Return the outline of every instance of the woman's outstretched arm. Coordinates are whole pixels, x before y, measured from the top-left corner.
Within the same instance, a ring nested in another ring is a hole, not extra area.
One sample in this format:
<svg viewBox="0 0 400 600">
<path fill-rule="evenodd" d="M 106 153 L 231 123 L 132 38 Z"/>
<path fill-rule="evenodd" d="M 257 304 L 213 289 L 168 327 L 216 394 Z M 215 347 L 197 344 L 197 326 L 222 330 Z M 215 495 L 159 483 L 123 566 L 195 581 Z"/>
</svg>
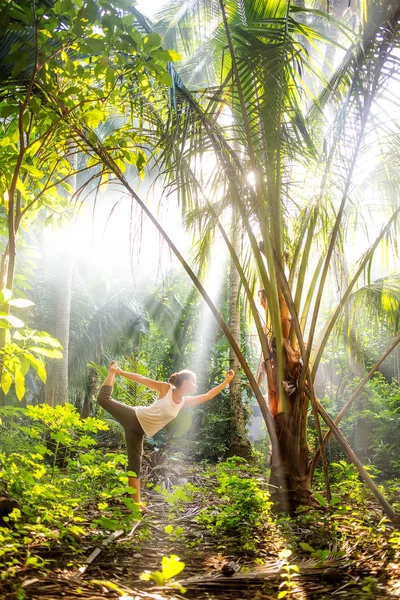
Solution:
<svg viewBox="0 0 400 600">
<path fill-rule="evenodd" d="M 119 368 L 116 362 L 112 361 L 109 367 L 109 373 L 113 372 L 114 376 L 116 375 L 120 375 L 124 377 L 147 387 L 150 389 L 157 391 L 161 395 L 165 395 L 168 391 L 170 387 L 168 383 L 158 381 L 150 379 L 136 373 L 126 372 Z M 105 382 L 103 385 L 107 385 Z M 108 385 L 112 385 L 110 382 Z"/>
<path fill-rule="evenodd" d="M 220 393 L 230 382 L 233 378 L 235 374 L 234 370 L 230 370 L 225 376 L 225 381 L 210 390 L 205 394 L 185 398 L 185 407 L 191 406 L 195 406 L 206 402 L 212 399 Z"/>
</svg>

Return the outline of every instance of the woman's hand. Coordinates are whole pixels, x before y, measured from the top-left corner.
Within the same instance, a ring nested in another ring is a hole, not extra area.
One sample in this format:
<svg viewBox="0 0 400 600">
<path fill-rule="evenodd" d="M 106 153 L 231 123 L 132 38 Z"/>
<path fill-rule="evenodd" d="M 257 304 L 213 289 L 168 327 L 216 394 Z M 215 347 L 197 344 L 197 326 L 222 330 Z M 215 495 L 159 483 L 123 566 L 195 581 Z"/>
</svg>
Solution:
<svg viewBox="0 0 400 600">
<path fill-rule="evenodd" d="M 108 369 L 110 373 L 119 374 L 120 370 L 117 363 L 115 361 L 111 361 L 109 365 Z"/>
<path fill-rule="evenodd" d="M 233 370 L 229 370 L 225 375 L 225 383 L 227 384 L 231 383 L 230 382 L 234 377 L 235 376 L 235 372 Z"/>
</svg>

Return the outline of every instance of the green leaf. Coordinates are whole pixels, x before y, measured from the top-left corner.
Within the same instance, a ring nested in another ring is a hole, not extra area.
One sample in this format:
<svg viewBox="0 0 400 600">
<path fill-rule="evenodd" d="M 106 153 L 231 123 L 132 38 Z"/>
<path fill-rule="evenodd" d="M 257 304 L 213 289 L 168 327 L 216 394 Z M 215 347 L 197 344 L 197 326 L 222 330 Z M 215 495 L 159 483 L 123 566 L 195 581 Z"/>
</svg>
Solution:
<svg viewBox="0 0 400 600">
<path fill-rule="evenodd" d="M 15 389 L 18 400 L 22 400 L 25 394 L 25 380 L 23 375 L 19 366 L 15 369 L 14 375 L 15 377 Z"/>
<path fill-rule="evenodd" d="M 84 115 L 86 119 L 89 126 L 94 128 L 98 126 L 99 124 L 107 119 L 107 115 L 105 112 L 95 108 L 91 108 L 91 109 L 87 111 Z"/>
<path fill-rule="evenodd" d="M 9 105 L 4 105 L 0 106 L 0 116 L 1 118 L 5 118 L 13 114 L 17 114 L 18 112 L 18 105 L 8 104 Z"/>
<path fill-rule="evenodd" d="M 34 368 L 38 376 L 44 384 L 47 380 L 47 373 L 46 373 L 44 365 L 40 359 L 34 356 L 28 352 L 24 352 L 24 356 Z"/>
<path fill-rule="evenodd" d="M 174 577 L 178 574 L 183 570 L 185 566 L 184 562 L 180 561 L 179 557 L 175 555 L 171 555 L 170 557 L 163 556 L 161 564 L 162 564 L 162 573 L 165 579 L 170 579 Z"/>
<path fill-rule="evenodd" d="M 164 68 L 159 65 L 158 65 L 153 62 L 151 66 L 149 64 L 148 66 L 155 74 L 158 81 L 163 84 L 169 87 L 173 86 L 172 85 L 172 80 L 171 76 Z"/>
<path fill-rule="evenodd" d="M 27 299 L 21 298 L 14 298 L 16 299 L 9 300 L 8 303 L 11 306 L 19 308 L 25 308 L 36 305 L 35 304 L 35 303 Z"/>
<path fill-rule="evenodd" d="M 91 50 L 92 54 L 96 54 L 104 52 L 105 46 L 104 40 L 103 39 L 95 38 L 87 38 L 87 41 L 91 48 Z"/>
<path fill-rule="evenodd" d="M 34 166 L 33 165 L 25 164 L 24 164 L 24 169 L 35 179 L 42 179 L 44 175 L 44 173 L 42 172 Z"/>
<path fill-rule="evenodd" d="M 324 507 L 327 506 L 327 503 L 325 499 L 322 495 L 317 492 L 314 492 L 313 494 L 315 498 L 320 505 Z"/>
<path fill-rule="evenodd" d="M 28 193 L 27 192 L 26 188 L 22 180 L 18 177 L 16 183 L 16 187 L 18 191 L 20 191 L 23 196 L 24 196 Z"/>
<path fill-rule="evenodd" d="M 164 529 L 165 533 L 170 534 L 171 534 L 173 530 L 173 526 L 171 525 L 166 525 Z"/>
<path fill-rule="evenodd" d="M 30 351 L 39 354 L 46 356 L 50 358 L 61 359 L 63 356 L 62 352 L 58 350 L 54 349 L 43 348 L 35 346 L 31 347 L 30 346 Z"/>
<path fill-rule="evenodd" d="M 289 592 L 288 590 L 284 590 L 284 591 L 279 592 L 277 597 L 278 599 L 278 600 L 287 596 Z"/>
<path fill-rule="evenodd" d="M 161 37 L 159 34 L 153 33 L 151 33 L 147 35 L 143 38 L 144 48 L 147 52 L 150 52 L 157 49 L 161 46 Z"/>
<path fill-rule="evenodd" d="M 315 549 L 309 545 L 310 544 L 304 542 L 300 542 L 299 544 L 302 549 L 311 552 L 315 552 Z"/>
<path fill-rule="evenodd" d="M 151 53 L 151 54 L 153 58 L 159 60 L 167 62 L 171 62 L 170 61 L 174 62 L 182 60 L 182 58 L 180 54 L 172 50 L 157 50 Z"/>
<path fill-rule="evenodd" d="M 30 364 L 30 363 L 24 356 L 21 361 L 21 372 L 24 377 L 25 377 L 29 370 L 31 365 Z"/>
<path fill-rule="evenodd" d="M 139 32 L 135 29 L 131 29 L 130 32 L 130 34 L 136 45 L 138 49 L 142 49 L 143 47 L 143 39 Z"/>
<path fill-rule="evenodd" d="M 43 335 L 33 335 L 32 338 L 37 344 L 44 344 L 49 345 L 54 348 L 61 349 L 62 351 L 62 346 L 59 341 L 55 338 L 52 337 L 47 334 Z"/>
<path fill-rule="evenodd" d="M 3 391 L 5 395 L 7 395 L 10 389 L 13 380 L 11 375 L 8 371 L 4 370 L 3 370 L 1 382 L 1 386 Z"/>
<path fill-rule="evenodd" d="M 11 327 L 15 327 L 17 328 L 22 327 L 24 326 L 24 322 L 13 315 L 9 315 L 1 311 L 0 316 L 0 320 L 5 320 Z"/>
</svg>

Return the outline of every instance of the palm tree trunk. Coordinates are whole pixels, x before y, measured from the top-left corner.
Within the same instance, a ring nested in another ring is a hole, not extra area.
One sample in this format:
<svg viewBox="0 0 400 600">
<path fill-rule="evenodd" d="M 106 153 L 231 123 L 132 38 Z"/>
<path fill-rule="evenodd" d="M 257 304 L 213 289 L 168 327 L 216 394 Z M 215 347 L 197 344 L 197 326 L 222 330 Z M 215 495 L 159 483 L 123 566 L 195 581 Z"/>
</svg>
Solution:
<svg viewBox="0 0 400 600">
<path fill-rule="evenodd" d="M 229 446 L 226 456 L 239 456 L 243 458 L 249 458 L 251 454 L 251 444 L 247 438 L 243 405 L 241 395 L 241 381 L 238 375 L 240 367 L 240 363 L 231 346 L 230 351 L 230 368 L 235 371 L 235 378 L 231 381 L 229 389 L 230 391 L 231 424 Z M 240 276 L 231 258 L 230 273 L 230 317 L 229 326 L 233 337 L 239 347 L 241 343 L 240 308 L 239 298 Z M 239 234 L 237 226 L 237 211 L 234 207 L 232 214 L 232 244 L 237 256 L 240 256 L 240 245 Z"/>
<path fill-rule="evenodd" d="M 290 512 L 300 505 L 309 505 L 311 493 L 311 475 L 309 465 L 310 454 L 307 442 L 307 415 L 309 402 L 305 393 L 298 395 L 296 383 L 301 372 L 301 360 L 300 353 L 292 347 L 290 340 L 289 311 L 282 295 L 280 295 L 280 308 L 282 327 L 284 338 L 284 361 L 283 370 L 284 376 L 283 387 L 286 403 L 286 412 L 280 411 L 279 395 L 278 374 L 277 355 L 275 349 L 275 339 L 270 333 L 268 340 L 271 349 L 270 356 L 270 367 L 267 378 L 268 404 L 275 423 L 275 427 L 279 446 L 280 459 L 278 464 L 273 456 L 271 458 L 271 467 L 270 484 L 271 496 L 275 503 L 285 510 Z"/>
</svg>

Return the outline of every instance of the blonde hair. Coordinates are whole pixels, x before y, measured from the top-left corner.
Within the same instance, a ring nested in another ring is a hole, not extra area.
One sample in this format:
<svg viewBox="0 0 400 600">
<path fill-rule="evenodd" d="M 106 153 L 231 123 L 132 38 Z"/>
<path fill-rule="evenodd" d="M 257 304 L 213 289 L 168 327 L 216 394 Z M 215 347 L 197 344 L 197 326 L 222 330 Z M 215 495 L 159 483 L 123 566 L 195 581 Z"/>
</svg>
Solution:
<svg viewBox="0 0 400 600">
<path fill-rule="evenodd" d="M 191 378 L 195 378 L 195 374 L 192 371 L 188 370 L 181 370 L 181 371 L 173 373 L 170 377 L 168 381 L 168 383 L 169 383 L 177 388 L 181 386 L 183 382 Z"/>
</svg>

